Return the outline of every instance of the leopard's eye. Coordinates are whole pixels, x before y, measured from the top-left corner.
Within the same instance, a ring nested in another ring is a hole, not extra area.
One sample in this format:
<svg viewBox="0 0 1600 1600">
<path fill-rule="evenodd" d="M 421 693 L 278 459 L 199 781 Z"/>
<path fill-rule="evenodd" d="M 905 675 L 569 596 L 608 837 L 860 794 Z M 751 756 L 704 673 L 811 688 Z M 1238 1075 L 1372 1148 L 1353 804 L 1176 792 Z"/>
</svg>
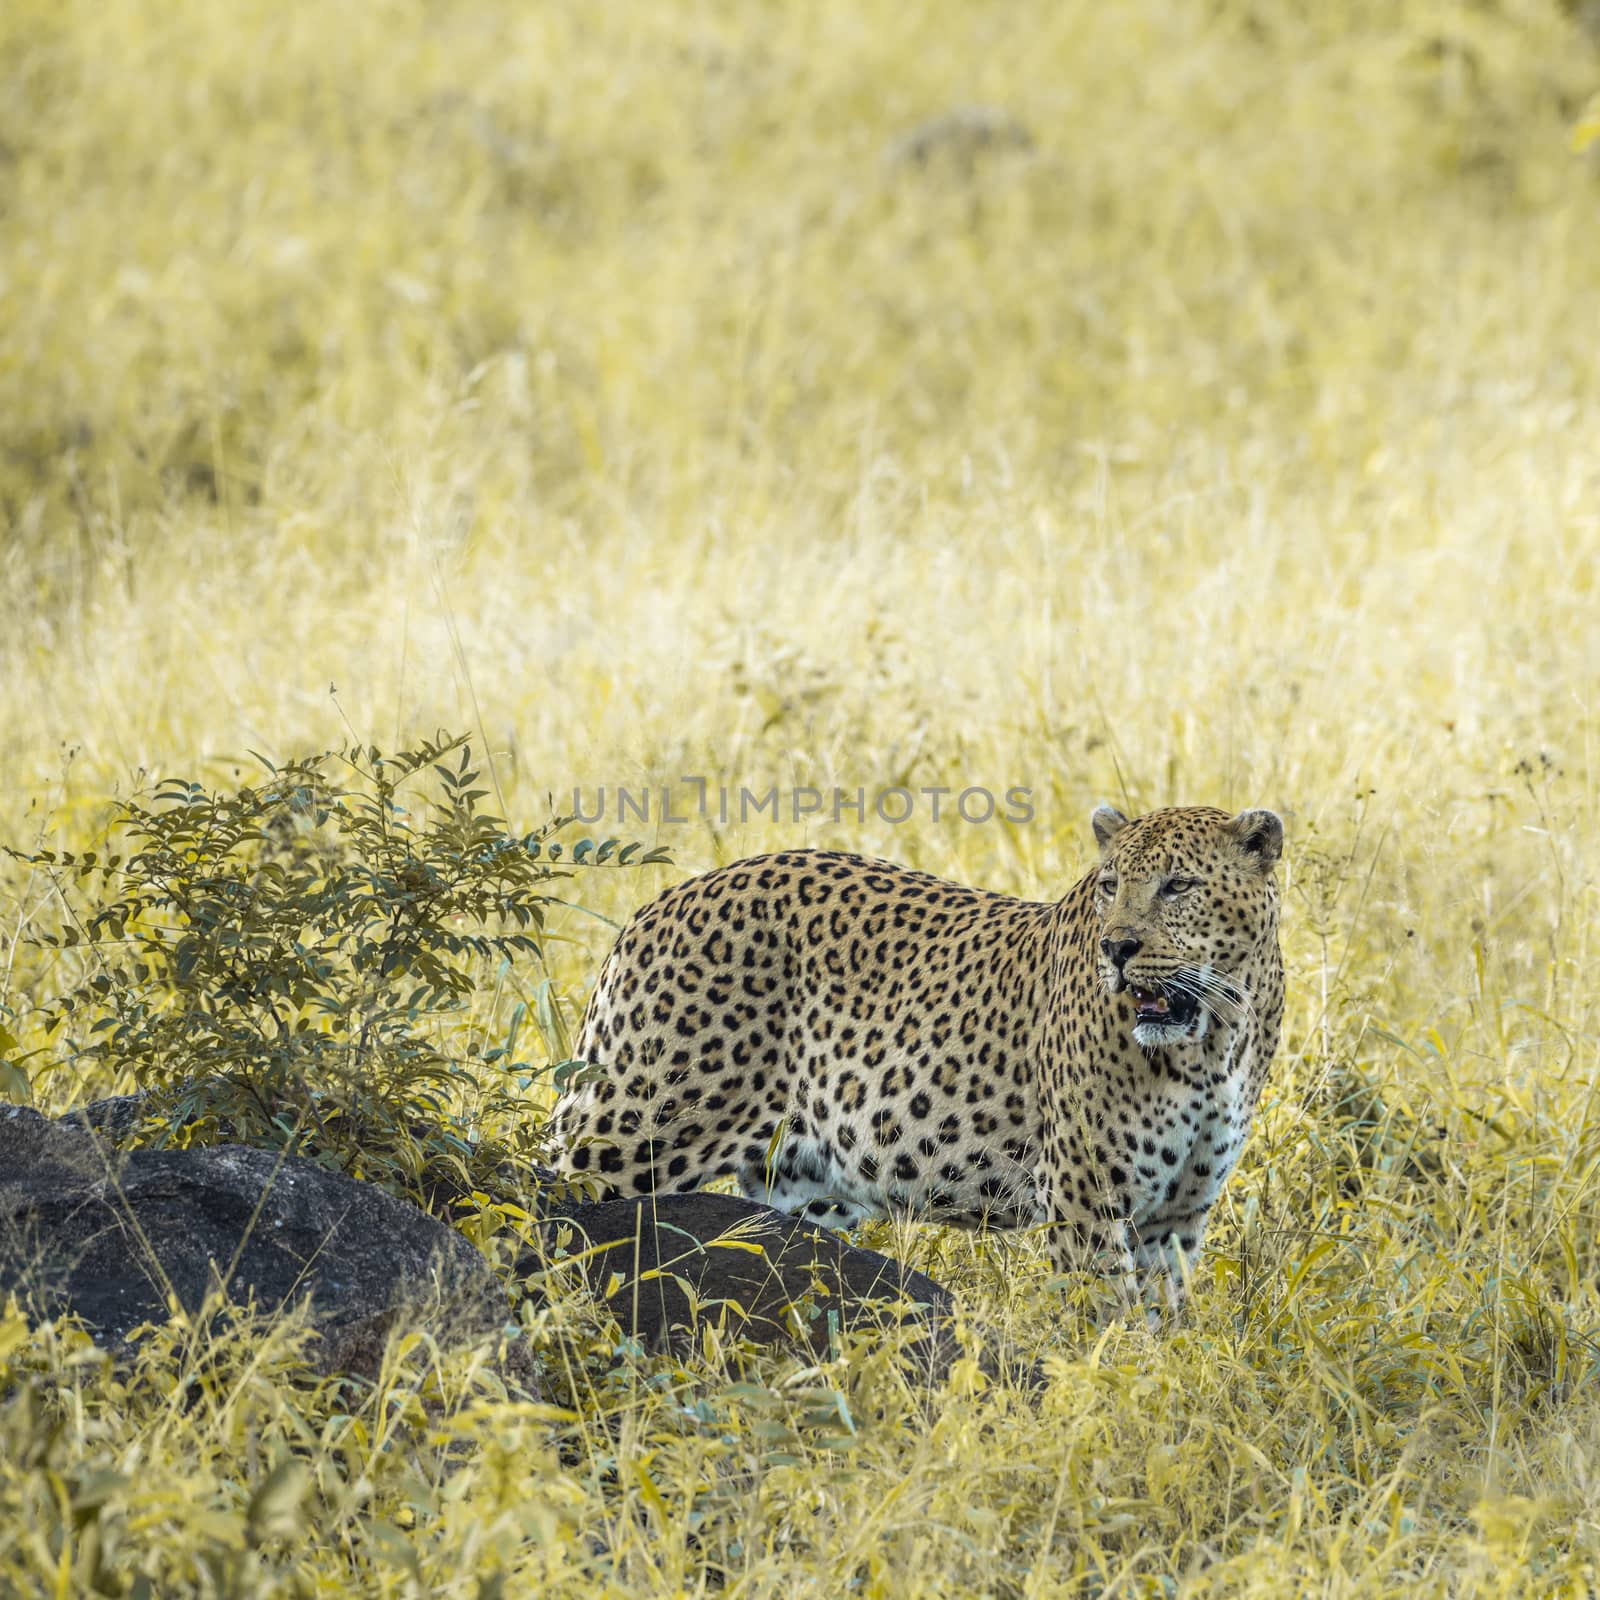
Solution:
<svg viewBox="0 0 1600 1600">
<path fill-rule="evenodd" d="M 1201 886 L 1202 880 L 1195 877 L 1172 877 L 1161 885 L 1159 893 L 1163 899 L 1177 899 Z"/>
<path fill-rule="evenodd" d="M 1097 882 L 1097 888 L 1102 895 L 1114 895 L 1117 888 L 1117 877 L 1113 874 L 1101 876 Z"/>
</svg>

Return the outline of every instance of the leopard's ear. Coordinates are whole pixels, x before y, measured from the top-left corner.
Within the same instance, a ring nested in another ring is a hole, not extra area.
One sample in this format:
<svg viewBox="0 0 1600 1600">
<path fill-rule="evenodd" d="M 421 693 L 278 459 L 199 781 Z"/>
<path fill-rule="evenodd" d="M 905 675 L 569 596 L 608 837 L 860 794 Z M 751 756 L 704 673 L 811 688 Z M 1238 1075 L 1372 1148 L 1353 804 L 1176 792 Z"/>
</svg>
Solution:
<svg viewBox="0 0 1600 1600">
<path fill-rule="evenodd" d="M 1094 835 L 1102 851 L 1108 850 L 1112 840 L 1119 831 L 1128 824 L 1128 818 L 1119 811 L 1108 805 L 1101 805 L 1092 812 L 1090 820 Z"/>
<path fill-rule="evenodd" d="M 1270 869 L 1280 857 L 1283 843 L 1283 822 L 1275 812 L 1265 809 L 1246 809 L 1231 819 L 1225 829 L 1235 840 L 1248 857 L 1254 859 L 1263 871 Z"/>
</svg>

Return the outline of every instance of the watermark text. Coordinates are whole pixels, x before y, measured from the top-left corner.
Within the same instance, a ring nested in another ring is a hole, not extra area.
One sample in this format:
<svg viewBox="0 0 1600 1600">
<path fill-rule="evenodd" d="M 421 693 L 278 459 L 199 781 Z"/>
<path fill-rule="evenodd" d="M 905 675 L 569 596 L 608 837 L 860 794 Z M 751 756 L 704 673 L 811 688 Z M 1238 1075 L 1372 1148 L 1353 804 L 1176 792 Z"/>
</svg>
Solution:
<svg viewBox="0 0 1600 1600">
<path fill-rule="evenodd" d="M 976 826 L 998 820 L 1018 826 L 1033 822 L 1035 814 L 1031 788 L 1014 784 L 997 791 L 985 785 L 880 786 L 830 787 L 713 783 L 703 777 L 684 777 L 663 785 L 611 785 L 575 786 L 572 792 L 572 815 L 580 824 L 677 825 L 713 820 L 723 825 L 761 821 L 794 824 L 811 821 L 902 824 L 917 818 L 935 823 L 953 820 Z"/>
</svg>

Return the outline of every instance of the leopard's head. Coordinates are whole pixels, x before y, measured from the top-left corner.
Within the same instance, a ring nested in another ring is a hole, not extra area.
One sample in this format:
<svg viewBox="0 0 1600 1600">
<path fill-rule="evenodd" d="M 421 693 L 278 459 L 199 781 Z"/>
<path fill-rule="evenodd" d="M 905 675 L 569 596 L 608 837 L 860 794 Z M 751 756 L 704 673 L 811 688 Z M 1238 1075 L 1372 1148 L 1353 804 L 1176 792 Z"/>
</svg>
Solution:
<svg viewBox="0 0 1600 1600">
<path fill-rule="evenodd" d="M 1277 939 L 1278 897 L 1274 868 L 1282 850 L 1283 826 L 1277 813 L 1253 808 L 1234 815 L 1214 808 L 1172 808 L 1131 819 L 1104 805 L 1090 819 L 1103 856 L 1094 882 L 1098 953 L 1104 985 L 1111 996 L 1126 995 L 1134 1039 L 1144 1048 L 1201 1040 L 1215 1021 L 1231 1027 L 1245 1018 L 1253 1002 L 1248 980 L 1259 952 Z"/>
</svg>

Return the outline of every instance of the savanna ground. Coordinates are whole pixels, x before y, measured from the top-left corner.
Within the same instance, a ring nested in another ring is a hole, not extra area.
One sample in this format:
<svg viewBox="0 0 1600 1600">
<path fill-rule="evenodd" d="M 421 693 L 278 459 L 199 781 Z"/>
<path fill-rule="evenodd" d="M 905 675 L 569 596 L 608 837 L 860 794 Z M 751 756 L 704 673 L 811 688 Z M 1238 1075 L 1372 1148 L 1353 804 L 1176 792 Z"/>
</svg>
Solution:
<svg viewBox="0 0 1600 1600">
<path fill-rule="evenodd" d="M 292 1329 L 198 1354 L 169 1328 L 136 1371 L 112 1372 L 79 1335 L 0 1311 L 0 1593 L 525 1595 L 1594 1594 L 1600 1585 L 1600 782 L 1595 672 L 1600 663 L 1600 173 L 1584 144 L 1600 70 L 1591 17 L 1544 0 L 958 5 L 371 4 L 9 0 L 0 25 L 0 843 L 81 846 L 158 773 L 229 781 L 250 759 L 463 727 L 492 755 L 498 804 L 521 830 L 600 783 L 1031 788 L 1031 823 L 833 818 L 613 826 L 670 847 L 674 865 L 573 880 L 573 898 L 615 920 L 678 875 L 774 845 L 841 845 L 1039 898 L 1088 869 L 1092 802 L 1270 804 L 1286 814 L 1286 1042 L 1181 1330 L 1099 1329 L 1047 1283 L 1033 1244 L 882 1225 L 865 1236 L 952 1284 L 972 1317 L 1044 1362 L 1050 1387 L 1035 1400 L 963 1369 L 928 1409 L 870 1346 L 818 1367 L 769 1355 L 743 1376 L 622 1354 L 599 1391 L 552 1373 L 546 1404 L 515 1400 L 481 1361 L 401 1344 L 379 1389 L 359 1396 L 306 1375 Z M 34 1009 L 76 971 L 26 940 L 60 913 L 42 882 L 12 866 L 0 889 L 0 1022 L 15 1041 L 7 1088 L 52 1112 L 127 1084 L 73 1067 Z M 574 910 L 527 969 L 439 1025 L 446 1047 L 496 1038 L 545 977 L 571 1023 L 613 929 Z M 605 1313 L 573 1302 L 541 1313 L 540 1338 L 606 1347 Z M 991 106 L 988 140 L 937 118 Z"/>
</svg>

